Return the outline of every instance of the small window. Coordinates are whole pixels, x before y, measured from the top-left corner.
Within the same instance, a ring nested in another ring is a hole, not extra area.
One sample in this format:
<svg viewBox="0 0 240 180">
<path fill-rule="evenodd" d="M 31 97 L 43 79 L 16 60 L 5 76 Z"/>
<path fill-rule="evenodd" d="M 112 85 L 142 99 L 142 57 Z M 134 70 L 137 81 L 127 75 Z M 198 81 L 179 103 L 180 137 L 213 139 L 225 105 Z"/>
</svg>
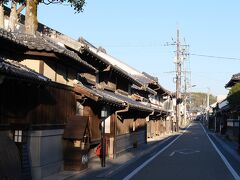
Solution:
<svg viewBox="0 0 240 180">
<path fill-rule="evenodd" d="M 21 143 L 27 142 L 26 141 L 26 133 L 22 130 L 14 130 L 14 142 Z"/>
</svg>

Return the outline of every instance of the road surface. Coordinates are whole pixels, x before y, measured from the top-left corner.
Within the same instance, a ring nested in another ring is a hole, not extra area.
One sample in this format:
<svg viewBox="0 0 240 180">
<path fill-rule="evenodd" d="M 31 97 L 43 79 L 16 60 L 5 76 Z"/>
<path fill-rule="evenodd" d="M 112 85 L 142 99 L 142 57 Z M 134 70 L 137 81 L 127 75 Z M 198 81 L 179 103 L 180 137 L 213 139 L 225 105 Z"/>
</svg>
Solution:
<svg viewBox="0 0 240 180">
<path fill-rule="evenodd" d="M 146 179 L 181 180 L 230 180 L 239 178 L 226 164 L 223 160 L 215 149 L 200 123 L 192 123 L 188 128 L 184 134 L 175 139 L 173 143 L 160 150 L 156 151 L 140 162 L 137 162 L 126 168 L 122 170 L 110 177 L 107 177 L 107 179 L 135 179 L 137 180 L 142 179 Z"/>
</svg>

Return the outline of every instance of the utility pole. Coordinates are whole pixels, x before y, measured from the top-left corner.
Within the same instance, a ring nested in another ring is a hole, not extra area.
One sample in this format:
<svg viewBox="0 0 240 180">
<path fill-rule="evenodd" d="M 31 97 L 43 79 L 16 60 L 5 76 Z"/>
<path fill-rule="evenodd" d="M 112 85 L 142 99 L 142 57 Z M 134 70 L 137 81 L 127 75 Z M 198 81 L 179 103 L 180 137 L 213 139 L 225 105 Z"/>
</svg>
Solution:
<svg viewBox="0 0 240 180">
<path fill-rule="evenodd" d="M 187 109 L 187 78 L 186 74 L 187 72 L 185 68 L 184 75 L 184 121 L 183 119 L 184 123 L 183 122 L 184 126 L 187 121 L 187 115 L 186 117 Z"/>
<path fill-rule="evenodd" d="M 192 88 L 191 82 L 191 78 L 192 77 L 187 77 L 187 73 L 188 74 L 191 76 L 191 73 L 190 68 L 191 67 L 187 67 L 187 62 L 190 62 L 186 60 L 189 58 L 187 58 L 188 54 L 188 45 L 181 45 L 185 47 L 183 48 L 181 54 L 182 52 L 183 61 L 184 59 L 183 68 L 181 68 L 185 70 L 181 71 L 184 73 L 184 87 L 183 85 L 184 91 L 183 90 L 184 94 L 183 98 L 184 110 L 184 117 L 182 121 L 183 125 L 186 125 L 187 121 L 187 107 L 188 101 L 187 101 L 189 97 L 189 101 L 190 99 L 190 93 L 188 93 L 188 91 L 191 87 Z M 189 68 L 189 70 L 187 69 Z M 189 104 L 190 106 L 190 103 Z"/>
<path fill-rule="evenodd" d="M 206 110 L 206 121 L 208 124 L 209 127 L 209 99 L 210 93 L 210 89 L 211 88 L 207 87 L 208 90 L 207 95 L 207 103 L 206 107 L 207 105 Z"/>
<path fill-rule="evenodd" d="M 185 56 L 188 56 L 188 53 L 185 52 L 185 48 L 182 48 L 182 46 L 184 46 L 188 47 L 188 45 L 181 45 L 180 41 L 180 37 L 179 28 L 177 28 L 177 34 L 176 41 L 175 41 L 172 43 L 166 43 L 166 46 L 172 45 L 176 46 L 176 54 L 174 63 L 176 64 L 176 71 L 173 71 L 176 73 L 176 77 L 174 83 L 176 83 L 176 91 L 175 95 L 176 99 L 175 116 L 176 122 L 175 128 L 178 133 L 179 130 L 179 124 L 181 120 L 180 107 L 181 103 L 182 105 L 181 90 L 181 80 L 182 64 L 184 60 Z M 186 86 L 185 89 L 187 88 Z M 185 103 L 186 105 L 186 102 Z"/>
<path fill-rule="evenodd" d="M 179 30 L 177 27 L 177 33 L 176 50 L 176 130 L 178 133 L 179 129 L 180 114 L 181 92 L 181 68 L 180 51 L 180 45 L 179 34 Z"/>
<path fill-rule="evenodd" d="M 209 107 L 209 99 L 210 93 L 210 89 L 211 88 L 207 87 L 208 90 L 207 95 L 207 110 Z"/>
</svg>

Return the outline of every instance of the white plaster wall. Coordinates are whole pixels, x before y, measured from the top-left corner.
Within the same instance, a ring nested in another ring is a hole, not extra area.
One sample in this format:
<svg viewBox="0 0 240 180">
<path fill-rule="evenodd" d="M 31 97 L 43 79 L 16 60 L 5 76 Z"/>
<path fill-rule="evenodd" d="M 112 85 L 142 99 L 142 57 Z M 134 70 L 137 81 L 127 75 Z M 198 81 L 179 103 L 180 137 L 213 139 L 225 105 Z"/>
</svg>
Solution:
<svg viewBox="0 0 240 180">
<path fill-rule="evenodd" d="M 32 69 L 37 72 L 39 73 L 39 71 L 40 61 L 38 60 L 34 60 L 26 59 L 20 62 L 20 63 L 26 66 L 31 69 Z"/>
</svg>

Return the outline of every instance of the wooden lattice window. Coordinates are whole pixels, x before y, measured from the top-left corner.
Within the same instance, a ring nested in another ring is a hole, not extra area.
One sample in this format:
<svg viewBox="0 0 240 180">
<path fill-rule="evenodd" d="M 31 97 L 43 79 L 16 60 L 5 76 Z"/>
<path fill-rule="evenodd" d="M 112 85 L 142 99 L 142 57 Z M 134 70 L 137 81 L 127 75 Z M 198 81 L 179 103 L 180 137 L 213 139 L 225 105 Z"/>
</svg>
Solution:
<svg viewBox="0 0 240 180">
<path fill-rule="evenodd" d="M 13 136 L 14 134 L 13 138 L 14 142 L 19 143 L 25 143 L 27 139 L 26 132 L 27 131 L 19 130 L 14 130 L 14 132 Z"/>
</svg>

